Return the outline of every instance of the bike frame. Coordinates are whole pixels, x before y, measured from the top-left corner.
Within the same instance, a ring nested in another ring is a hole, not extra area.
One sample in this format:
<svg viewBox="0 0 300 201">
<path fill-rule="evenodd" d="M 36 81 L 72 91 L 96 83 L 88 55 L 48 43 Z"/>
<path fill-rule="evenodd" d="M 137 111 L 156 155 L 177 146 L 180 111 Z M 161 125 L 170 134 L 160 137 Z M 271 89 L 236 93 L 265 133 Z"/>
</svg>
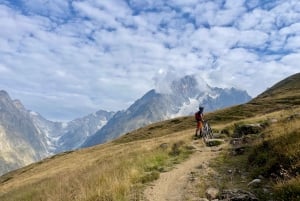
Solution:
<svg viewBox="0 0 300 201">
<path fill-rule="evenodd" d="M 205 121 L 204 124 L 203 131 L 202 133 L 204 141 L 209 140 L 207 139 L 211 139 L 213 138 L 213 134 L 212 130 L 208 121 Z"/>
</svg>

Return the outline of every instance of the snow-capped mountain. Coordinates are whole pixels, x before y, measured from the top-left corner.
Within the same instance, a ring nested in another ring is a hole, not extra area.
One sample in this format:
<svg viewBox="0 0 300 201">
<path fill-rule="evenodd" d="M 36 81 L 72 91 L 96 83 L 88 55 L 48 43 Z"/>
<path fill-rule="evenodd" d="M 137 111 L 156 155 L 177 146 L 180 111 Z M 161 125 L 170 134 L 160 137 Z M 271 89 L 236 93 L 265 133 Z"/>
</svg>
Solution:
<svg viewBox="0 0 300 201">
<path fill-rule="evenodd" d="M 194 76 L 186 76 L 178 80 L 174 80 L 170 85 L 170 90 L 166 93 L 157 92 L 157 91 L 153 89 L 146 93 L 143 97 L 139 99 L 126 110 L 117 112 L 107 123 L 105 126 L 96 133 L 87 139 L 83 146 L 84 147 L 91 146 L 111 140 L 125 133 L 146 125 L 152 123 L 180 116 L 190 115 L 197 111 L 199 106 L 200 105 L 204 106 L 206 112 L 238 104 L 244 103 L 250 100 L 251 98 L 246 91 L 239 90 L 234 88 L 226 89 L 211 87 L 209 85 L 201 83 L 201 88 Z"/>
<path fill-rule="evenodd" d="M 103 127 L 114 114 L 114 112 L 109 112 L 102 110 L 98 111 L 81 118 L 76 119 L 66 123 L 60 122 L 54 122 L 47 120 L 37 113 L 33 112 L 30 112 L 31 119 L 33 120 L 34 124 L 38 130 L 41 135 L 46 136 L 47 140 L 47 145 L 50 154 L 58 153 L 60 152 L 72 150 L 79 148 L 85 141 L 88 137 Z"/>
<path fill-rule="evenodd" d="M 80 147 L 86 140 L 87 138 L 102 128 L 109 120 L 115 113 L 113 112 L 109 112 L 102 110 L 100 110 L 92 114 L 90 114 L 82 118 L 79 118 L 71 121 L 65 124 L 62 124 L 62 130 L 63 134 L 61 136 L 57 141 L 56 146 L 56 153 L 64 151 L 76 149 Z"/>
</svg>

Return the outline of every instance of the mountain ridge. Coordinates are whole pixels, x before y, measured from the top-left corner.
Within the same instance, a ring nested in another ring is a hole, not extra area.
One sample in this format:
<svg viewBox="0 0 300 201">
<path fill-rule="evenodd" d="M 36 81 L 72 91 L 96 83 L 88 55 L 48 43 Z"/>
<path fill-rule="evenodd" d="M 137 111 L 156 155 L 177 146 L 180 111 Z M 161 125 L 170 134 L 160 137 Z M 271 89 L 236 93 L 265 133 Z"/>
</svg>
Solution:
<svg viewBox="0 0 300 201">
<path fill-rule="evenodd" d="M 75 197 L 84 200 L 103 200 L 107 199 L 114 200 L 141 200 L 143 196 L 143 186 L 159 178 L 159 174 L 166 171 L 172 171 L 172 166 L 182 162 L 179 158 L 185 158 L 194 151 L 189 143 L 196 142 L 200 146 L 201 142 L 192 139 L 195 124 L 193 116 L 185 116 L 152 124 L 122 136 L 111 142 L 71 152 L 65 152 L 42 161 L 9 173 L 0 177 L 0 199 L 4 201 L 21 198 L 41 199 L 45 198 L 55 200 L 63 199 L 67 201 L 73 201 Z M 269 152 L 269 148 L 285 148 L 289 144 L 274 144 L 280 142 L 286 143 L 288 139 L 285 132 L 281 138 L 276 138 L 279 128 L 288 122 L 290 126 L 300 121 L 294 116 L 300 112 L 300 106 L 297 99 L 289 99 L 289 104 L 283 109 L 281 101 L 293 93 L 300 97 L 299 90 L 300 84 L 285 94 L 279 94 L 274 105 L 264 101 L 273 101 L 274 97 L 263 97 L 259 96 L 252 102 L 241 105 L 206 113 L 205 117 L 211 120 L 213 128 L 220 131 L 231 129 L 243 123 L 259 123 L 267 126 L 266 122 L 273 130 L 267 130 L 256 137 L 259 141 L 252 146 L 247 145 L 245 151 L 252 149 L 250 161 L 259 162 L 268 161 L 268 156 L 283 156 Z M 273 189 L 272 183 L 264 189 L 265 185 L 269 178 L 260 176 L 263 186 L 252 189 L 246 184 L 255 178 L 248 177 L 248 173 L 241 169 L 241 165 L 248 162 L 246 157 L 240 156 L 247 161 L 239 163 L 238 156 L 230 155 L 234 149 L 225 149 L 215 150 L 223 156 L 212 165 L 207 161 L 197 165 L 197 169 L 185 173 L 192 178 L 194 184 L 200 184 L 196 187 L 201 190 L 195 198 L 200 199 L 199 195 L 205 194 L 205 188 L 209 184 L 204 182 L 211 181 L 213 186 L 220 184 L 223 188 L 227 183 L 219 183 L 225 179 L 231 187 L 236 184 L 235 177 L 239 178 L 237 186 L 244 185 L 248 191 L 264 190 L 268 195 L 272 195 L 274 190 L 276 194 L 283 192 L 279 198 L 284 201 L 297 199 L 290 199 L 293 195 L 297 196 L 297 184 L 299 187 L 299 177 L 283 181 Z M 209 178 L 200 178 L 202 183 L 198 183 L 200 175 L 195 174 L 197 170 L 203 171 L 208 167 L 212 168 L 216 166 L 225 170 L 215 175 L 210 171 Z M 297 148 L 295 139 L 299 139 L 299 129 L 292 127 L 283 131 L 288 131 Z M 290 149 L 294 162 L 299 165 L 300 158 L 295 149 Z M 231 164 L 223 164 L 224 160 L 231 157 L 236 162 Z M 264 167 L 265 163 L 248 167 L 248 170 Z M 244 138 L 254 140 L 256 135 Z M 275 117 L 277 122 L 273 124 L 269 124 Z M 276 134 L 269 137 L 271 131 Z M 297 80 L 298 85 L 300 81 L 300 75 Z M 295 120 L 290 120 L 292 114 Z M 293 104 L 293 111 L 289 106 Z M 234 112 L 238 113 L 232 118 Z M 206 147 L 206 151 L 211 149 Z"/>
<path fill-rule="evenodd" d="M 185 76 L 178 80 L 174 80 L 170 85 L 170 91 L 167 93 L 160 93 L 153 89 L 149 91 L 143 96 L 132 104 L 127 110 L 119 112 L 113 117 L 110 120 L 104 127 L 86 140 L 82 147 L 86 147 L 91 146 L 111 140 L 121 135 L 146 125 L 160 121 L 181 116 L 191 115 L 198 110 L 199 104 L 205 107 L 206 112 L 230 106 L 232 105 L 244 103 L 250 100 L 251 98 L 246 91 L 238 90 L 233 88 L 229 89 L 223 89 L 215 87 L 210 87 L 207 83 L 204 90 L 200 88 L 195 77 L 196 76 Z"/>
<path fill-rule="evenodd" d="M 0 93 L 4 100 L 11 105 L 9 111 L 22 114 L 17 116 L 22 117 L 30 128 L 29 135 L 20 136 L 28 142 L 30 148 L 31 142 L 35 142 L 41 145 L 31 145 L 36 148 L 29 151 L 42 154 L 25 163 L 17 162 L 13 168 L 6 168 L 7 163 L 4 160 L 0 169 L 0 174 L 52 155 L 57 153 L 74 150 L 83 147 L 105 142 L 116 138 L 125 133 L 155 122 L 177 117 L 191 114 L 198 106 L 200 101 L 205 106 L 208 111 L 223 107 L 232 104 L 244 102 L 250 98 L 246 92 L 240 91 L 233 88 L 224 90 L 224 89 L 213 87 L 206 85 L 204 89 L 200 88 L 194 76 L 187 76 L 173 81 L 170 86 L 170 93 L 159 93 L 154 89 L 147 92 L 144 96 L 137 100 L 126 110 L 116 112 L 109 112 L 102 110 L 65 123 L 49 121 L 37 112 L 31 111 L 26 109 L 20 100 L 11 100 L 7 92 L 1 91 Z M 14 150 L 12 147 L 9 152 L 14 154 L 17 161 L 17 156 L 21 158 L 23 152 Z M 235 97 L 235 93 L 240 98 L 231 102 Z M 11 122 L 3 120 L 2 124 L 9 124 L 3 122 Z M 2 137 L 2 141 L 8 140 L 10 140 Z M 12 127 L 18 127 L 18 125 L 12 125 Z M 36 140 L 30 140 L 33 136 Z M 8 136 L 10 132 L 6 130 Z M 12 142 L 17 139 L 11 139 Z M 226 103 L 225 99 L 229 100 Z M 21 134 L 22 128 L 19 132 Z"/>
</svg>

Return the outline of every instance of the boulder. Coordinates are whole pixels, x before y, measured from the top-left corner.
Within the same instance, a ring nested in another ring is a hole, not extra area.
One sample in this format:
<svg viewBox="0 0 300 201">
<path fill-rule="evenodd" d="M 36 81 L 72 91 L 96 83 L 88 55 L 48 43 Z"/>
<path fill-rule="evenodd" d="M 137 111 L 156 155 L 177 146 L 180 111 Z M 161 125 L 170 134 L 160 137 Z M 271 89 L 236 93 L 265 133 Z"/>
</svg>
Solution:
<svg viewBox="0 0 300 201">
<path fill-rule="evenodd" d="M 262 180 L 260 179 L 255 179 L 253 180 L 247 184 L 249 187 L 257 187 L 261 185 Z"/>
<path fill-rule="evenodd" d="M 225 140 L 217 139 L 209 139 L 205 141 L 206 145 L 210 147 L 214 146 L 218 146 L 222 144 L 224 141 Z"/>
<path fill-rule="evenodd" d="M 248 144 L 252 142 L 253 140 L 252 141 L 251 137 L 247 136 L 242 136 L 238 138 L 232 138 L 229 143 L 234 146 L 238 146 L 244 144 Z"/>
<path fill-rule="evenodd" d="M 236 189 L 231 189 L 229 190 L 224 190 L 219 197 L 219 201 L 258 201 L 258 198 L 252 193 L 244 190 Z"/>
<path fill-rule="evenodd" d="M 217 198 L 219 194 L 219 190 L 215 188 L 211 187 L 207 189 L 205 193 L 207 198 L 210 200 L 216 199 Z"/>
<path fill-rule="evenodd" d="M 260 125 L 262 124 L 246 124 L 242 125 L 235 126 L 237 127 L 235 128 L 233 137 L 241 137 L 245 135 L 253 134 L 257 134 L 263 131 L 263 126 Z"/>
<path fill-rule="evenodd" d="M 169 145 L 168 143 L 162 143 L 159 147 L 164 150 L 168 149 Z"/>
</svg>

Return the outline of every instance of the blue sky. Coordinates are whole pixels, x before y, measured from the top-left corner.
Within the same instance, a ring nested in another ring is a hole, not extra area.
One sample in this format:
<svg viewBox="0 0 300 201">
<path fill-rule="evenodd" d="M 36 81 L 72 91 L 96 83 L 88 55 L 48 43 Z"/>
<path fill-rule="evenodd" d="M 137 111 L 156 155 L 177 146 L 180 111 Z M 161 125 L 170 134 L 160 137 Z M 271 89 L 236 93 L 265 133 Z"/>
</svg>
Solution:
<svg viewBox="0 0 300 201">
<path fill-rule="evenodd" d="M 160 89 L 164 78 L 194 75 L 212 86 L 223 87 L 235 87 L 247 90 L 251 96 L 256 96 L 281 79 L 300 71 L 299 63 L 300 57 L 300 0 L 173 0 L 165 1 L 141 0 L 0 0 L 0 89 L 6 90 L 14 99 L 20 99 L 27 108 L 35 111 L 52 120 L 70 120 L 102 109 L 112 111 L 125 109 L 149 90 L 155 88 Z"/>
</svg>

